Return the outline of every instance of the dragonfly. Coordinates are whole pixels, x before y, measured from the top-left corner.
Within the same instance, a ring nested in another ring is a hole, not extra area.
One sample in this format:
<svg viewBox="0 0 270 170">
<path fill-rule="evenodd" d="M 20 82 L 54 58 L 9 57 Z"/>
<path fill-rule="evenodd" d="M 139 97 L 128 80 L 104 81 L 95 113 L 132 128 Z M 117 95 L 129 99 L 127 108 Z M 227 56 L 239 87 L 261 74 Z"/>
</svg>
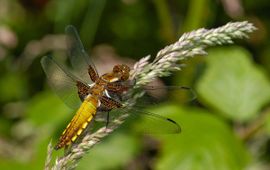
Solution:
<svg viewBox="0 0 270 170">
<path fill-rule="evenodd" d="M 106 117 L 106 127 L 110 120 L 108 115 L 113 114 L 119 110 L 119 113 L 124 113 L 120 111 L 126 110 L 122 97 L 128 90 L 132 90 L 132 85 L 130 85 L 130 67 L 124 64 L 119 64 L 114 66 L 111 71 L 100 76 L 96 68 L 91 59 L 85 50 L 75 27 L 71 25 L 68 25 L 65 30 L 67 37 L 67 42 L 68 50 L 67 54 L 71 64 L 72 70 L 57 62 L 51 55 L 45 56 L 41 59 L 41 65 L 47 77 L 49 84 L 54 91 L 71 109 L 76 110 L 75 114 L 62 133 L 57 143 L 54 148 L 56 150 L 67 147 L 74 143 L 90 124 L 92 124 L 98 115 L 105 112 L 108 113 Z M 142 109 L 133 109 L 134 114 L 140 115 L 144 115 L 152 120 L 170 133 L 179 133 L 181 129 L 180 125 L 172 119 L 156 114 L 150 112 L 142 111 Z"/>
</svg>

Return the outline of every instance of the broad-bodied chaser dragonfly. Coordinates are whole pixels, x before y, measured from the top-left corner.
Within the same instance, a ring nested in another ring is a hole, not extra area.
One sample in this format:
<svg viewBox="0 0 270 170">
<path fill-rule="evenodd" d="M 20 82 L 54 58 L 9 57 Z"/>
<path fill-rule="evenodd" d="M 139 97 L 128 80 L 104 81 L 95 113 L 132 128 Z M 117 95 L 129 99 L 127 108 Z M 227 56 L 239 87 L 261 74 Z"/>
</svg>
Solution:
<svg viewBox="0 0 270 170">
<path fill-rule="evenodd" d="M 68 56 L 73 70 L 77 70 L 77 74 L 74 74 L 65 67 L 57 62 L 50 56 L 44 56 L 41 60 L 41 64 L 51 87 L 60 98 L 71 108 L 77 110 L 75 115 L 65 129 L 55 147 L 56 150 L 65 147 L 67 147 L 78 138 L 90 123 L 92 123 L 96 116 L 100 112 L 108 112 L 119 109 L 124 108 L 121 99 L 117 97 L 115 98 L 112 96 L 120 96 L 124 93 L 132 88 L 132 86 L 128 86 L 129 83 L 123 83 L 129 81 L 130 69 L 127 65 L 123 64 L 115 65 L 111 71 L 100 76 L 90 58 L 85 51 L 76 29 L 72 26 L 67 26 L 66 30 L 68 46 Z M 181 130 L 179 125 L 171 119 L 152 113 L 136 109 L 135 114 L 145 115 L 149 117 L 157 123 L 164 129 L 168 129 L 168 133 L 179 133 Z M 90 79 L 93 83 L 88 83 Z M 88 80 L 84 77 L 88 76 Z M 109 123 L 109 119 L 107 119 L 107 123 Z"/>
</svg>

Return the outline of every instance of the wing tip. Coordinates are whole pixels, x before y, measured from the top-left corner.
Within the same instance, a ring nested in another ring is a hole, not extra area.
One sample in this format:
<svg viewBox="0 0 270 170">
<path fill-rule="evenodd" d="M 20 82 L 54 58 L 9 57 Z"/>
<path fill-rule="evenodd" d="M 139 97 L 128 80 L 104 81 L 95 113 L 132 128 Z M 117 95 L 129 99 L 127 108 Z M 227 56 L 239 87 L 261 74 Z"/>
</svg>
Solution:
<svg viewBox="0 0 270 170">
<path fill-rule="evenodd" d="M 174 123 L 176 127 L 177 125 L 177 129 L 175 129 L 175 133 L 181 133 L 182 131 L 181 126 L 175 121 L 169 118 L 167 118 L 167 120 L 173 123 L 173 125 Z"/>
</svg>

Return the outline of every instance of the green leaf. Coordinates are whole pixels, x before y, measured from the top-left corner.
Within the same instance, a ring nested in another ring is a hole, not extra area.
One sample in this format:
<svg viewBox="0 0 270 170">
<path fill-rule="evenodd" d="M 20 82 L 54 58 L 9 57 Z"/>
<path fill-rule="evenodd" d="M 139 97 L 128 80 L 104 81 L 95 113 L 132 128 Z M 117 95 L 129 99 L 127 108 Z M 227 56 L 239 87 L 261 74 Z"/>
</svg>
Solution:
<svg viewBox="0 0 270 170">
<path fill-rule="evenodd" d="M 227 48 L 221 48 L 210 51 L 209 56 L 206 57 L 207 67 L 205 73 L 197 85 L 197 91 L 201 101 L 209 106 L 214 108 L 225 115 L 228 118 L 240 121 L 246 121 L 254 118 L 263 105 L 270 101 L 270 87 L 269 82 L 263 72 L 256 66 L 252 63 L 250 54 L 245 50 L 241 48 L 235 47 L 231 47 Z"/>
<path fill-rule="evenodd" d="M 0 99 L 1 103 L 3 101 L 17 100 L 22 98 L 26 96 L 27 92 L 27 83 L 25 79 L 25 75 L 22 74 L 17 72 L 10 72 L 1 76 L 0 77 Z"/>
<path fill-rule="evenodd" d="M 27 106 L 26 111 L 27 116 L 22 122 L 28 123 L 35 126 L 28 126 L 31 128 L 36 128 L 32 131 L 35 131 L 35 138 L 28 144 L 32 146 L 32 150 L 25 146 L 17 147 L 21 149 L 19 149 L 18 156 L 14 158 L 10 159 L 6 159 L 0 160 L 0 167 L 3 169 L 19 169 L 23 170 L 34 169 L 40 169 L 44 168 L 44 163 L 46 156 L 48 141 L 53 138 L 52 133 L 55 132 L 56 127 L 63 124 L 65 120 L 63 119 L 69 118 L 74 115 L 70 114 L 71 112 L 56 95 L 51 92 L 45 91 L 39 93 L 33 97 L 27 102 Z M 26 156 L 22 154 L 24 149 L 24 152 L 33 152 L 31 157 Z M 53 154 L 59 156 L 61 151 Z M 1 118 L 0 121 L 2 123 L 4 123 Z M 60 130 L 62 131 L 64 127 Z"/>
<path fill-rule="evenodd" d="M 171 105 L 167 105 L 165 106 L 156 108 L 150 111 L 160 114 L 163 113 L 172 113 L 166 115 L 180 124 L 182 128 L 182 133 L 173 135 L 162 135 L 158 136 L 161 140 L 162 145 L 160 156 L 156 162 L 156 169 L 161 170 L 176 170 L 180 169 L 187 170 L 239 170 L 245 168 L 249 160 L 249 155 L 241 143 L 234 135 L 229 127 L 221 120 L 216 117 L 212 114 L 202 110 L 196 109 L 180 109 L 180 107 Z"/>
<path fill-rule="evenodd" d="M 100 21 L 101 16 L 103 12 L 103 10 L 106 4 L 106 0 L 90 0 L 88 6 L 87 12 L 84 18 L 81 29 L 80 36 L 83 42 L 84 42 L 84 46 L 87 47 L 91 46 L 94 39 L 97 31 L 98 25 Z"/>
<path fill-rule="evenodd" d="M 21 170 L 31 170 L 42 169 L 44 168 L 44 164 L 46 157 L 47 150 L 47 146 L 49 142 L 49 140 L 44 138 L 45 139 L 39 140 L 39 141 L 37 145 L 32 145 L 33 149 L 34 150 L 24 149 L 24 152 L 20 151 L 22 152 L 16 153 L 19 155 L 15 158 L 3 159 L 0 159 L 0 165 L 1 169 L 16 170 L 20 169 Z M 31 152 L 32 154 L 31 158 L 29 159 L 23 159 L 25 158 L 25 154 L 30 154 L 25 152 Z M 63 155 L 64 154 L 60 155 L 59 153 L 60 151 L 53 153 L 53 161 L 56 155 L 57 156 L 59 157 Z"/>
<path fill-rule="evenodd" d="M 26 111 L 26 112 L 28 116 L 28 120 L 32 122 L 34 124 L 39 126 L 46 125 L 54 126 L 60 122 L 63 121 L 64 117 L 69 118 L 74 115 L 70 114 L 71 110 L 66 106 L 64 104 L 56 95 L 50 92 L 46 91 L 41 93 L 40 93 L 31 99 L 32 100 L 28 103 L 28 107 Z"/>
<path fill-rule="evenodd" d="M 129 135 L 127 134 L 115 133 L 112 135 L 104 141 L 97 145 L 92 149 L 90 151 L 82 160 L 77 168 L 79 170 L 85 170 L 92 169 L 96 170 L 115 169 L 122 169 L 119 167 L 122 167 L 128 163 L 134 156 L 137 152 L 138 148 L 138 143 L 136 138 Z"/>
</svg>

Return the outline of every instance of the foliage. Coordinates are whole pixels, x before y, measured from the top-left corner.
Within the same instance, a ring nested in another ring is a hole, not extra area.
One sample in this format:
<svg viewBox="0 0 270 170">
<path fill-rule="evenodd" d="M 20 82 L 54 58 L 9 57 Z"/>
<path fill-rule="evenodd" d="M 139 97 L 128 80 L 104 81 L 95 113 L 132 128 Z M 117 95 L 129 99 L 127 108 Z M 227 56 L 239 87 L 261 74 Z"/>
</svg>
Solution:
<svg viewBox="0 0 270 170">
<path fill-rule="evenodd" d="M 270 54 L 269 33 L 269 15 L 266 11 L 269 7 L 268 1 L 255 1 L 251 0 L 230 2 L 226 1 L 193 0 L 189 1 L 174 0 L 170 1 L 161 0 L 149 1 L 128 0 L 116 1 L 94 0 L 61 0 L 57 1 L 49 0 L 38 1 L 34 0 L 27 1 L 23 0 L 0 0 L 0 76 L 0 169 L 40 169 L 44 168 L 47 146 L 50 141 L 54 144 L 64 128 L 75 112 L 68 109 L 47 86 L 46 79 L 40 65 L 40 57 L 50 52 L 54 51 L 61 61 L 65 61 L 65 41 L 63 35 L 65 25 L 72 24 L 79 30 L 82 40 L 94 61 L 99 71 L 105 72 L 110 71 L 114 64 L 125 62 L 132 66 L 137 60 L 143 63 L 148 62 L 147 58 L 140 60 L 143 56 L 150 55 L 155 56 L 159 50 L 170 44 L 177 42 L 183 33 L 202 28 L 215 28 L 230 22 L 246 20 L 253 24 L 258 28 L 248 40 L 239 40 L 235 42 L 238 46 L 211 48 L 208 55 L 180 61 L 181 72 L 175 72 L 168 78 L 161 79 L 167 84 L 192 86 L 197 93 L 198 98 L 190 103 L 180 104 L 188 100 L 185 96 L 176 96 L 169 93 L 169 100 L 148 108 L 150 112 L 164 114 L 181 124 L 182 133 L 178 135 L 159 135 L 148 137 L 135 133 L 138 127 L 145 125 L 143 120 L 138 120 L 123 125 L 113 133 L 105 138 L 85 155 L 78 165 L 77 169 L 191 169 L 235 169 L 264 170 L 269 169 L 269 138 L 270 134 L 269 89 Z M 52 152 L 52 163 L 65 153 L 61 150 Z M 145 68 L 144 74 L 153 78 L 148 73 L 153 69 Z M 169 63 L 168 68 L 173 70 L 175 66 Z"/>
<path fill-rule="evenodd" d="M 160 170 L 171 169 L 181 169 L 200 170 L 209 169 L 207 170 L 224 169 L 237 170 L 245 168 L 249 160 L 249 156 L 243 145 L 226 124 L 220 119 L 212 115 L 214 114 L 200 109 L 182 109 L 179 107 L 171 105 L 165 105 L 165 106 L 151 110 L 160 113 L 178 113 L 171 116 L 171 117 L 180 122 L 183 128 L 183 131 L 181 135 L 169 136 L 160 136 L 163 142 L 159 159 L 158 157 L 156 168 Z"/>
<path fill-rule="evenodd" d="M 216 49 L 211 51 L 208 56 L 206 60 L 208 68 L 204 75 L 198 84 L 198 93 L 202 98 L 205 102 L 209 103 L 209 106 L 216 108 L 220 112 L 224 113 L 224 115 L 231 119 L 238 121 L 247 121 L 255 117 L 260 110 L 270 99 L 270 85 L 268 80 L 265 74 L 258 68 L 252 64 L 250 54 L 243 49 L 235 47 L 230 48 Z"/>
<path fill-rule="evenodd" d="M 150 56 L 140 59 L 143 60 L 135 64 L 131 74 L 132 79 L 136 80 L 133 89 L 146 85 L 151 82 L 154 78 L 166 76 L 170 75 L 170 72 L 181 69 L 181 65 L 177 65 L 177 61 L 185 59 L 192 56 L 201 54 L 202 55 L 206 53 L 204 49 L 209 46 L 220 45 L 228 43 L 232 43 L 232 38 L 240 38 L 247 37 L 247 33 L 251 32 L 256 29 L 253 25 L 247 22 L 240 22 L 236 23 L 230 23 L 223 26 L 219 28 L 209 30 L 201 29 L 185 34 L 175 43 L 166 47 L 159 52 L 152 63 L 148 63 Z M 52 169 L 72 169 L 76 168 L 78 161 L 97 143 L 101 141 L 101 139 L 105 137 L 112 132 L 129 117 L 133 113 L 126 113 L 115 118 L 107 127 L 105 126 L 100 128 L 94 132 L 85 135 L 80 143 L 72 145 L 70 149 L 66 152 L 64 156 L 56 160 L 56 162 Z M 125 102 L 125 104 L 130 105 L 143 96 L 143 92 L 133 92 L 132 97 Z M 48 155 L 52 154 L 52 150 L 49 146 L 48 151 Z M 50 160 L 49 156 L 46 164 L 47 166 Z M 114 112 L 109 114 L 115 114 Z M 50 168 L 46 167 L 48 169 Z"/>
</svg>

